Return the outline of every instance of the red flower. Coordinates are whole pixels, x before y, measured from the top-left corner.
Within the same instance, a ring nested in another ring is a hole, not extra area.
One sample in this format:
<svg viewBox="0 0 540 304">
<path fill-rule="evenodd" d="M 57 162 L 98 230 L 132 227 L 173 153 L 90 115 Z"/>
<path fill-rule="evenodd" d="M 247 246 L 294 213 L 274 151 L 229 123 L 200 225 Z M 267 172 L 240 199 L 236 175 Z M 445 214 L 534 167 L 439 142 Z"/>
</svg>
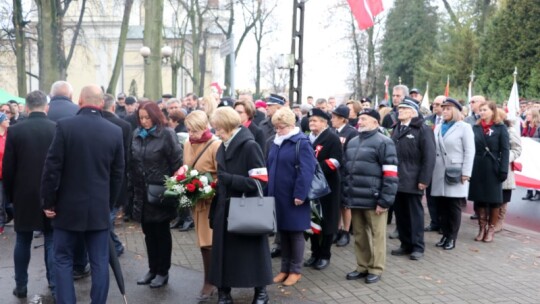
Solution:
<svg viewBox="0 0 540 304">
<path fill-rule="evenodd" d="M 194 192 L 196 190 L 196 186 L 195 186 L 192 184 L 187 184 L 186 187 L 187 191 L 190 192 Z"/>
<path fill-rule="evenodd" d="M 202 188 L 203 187 L 202 182 L 198 179 L 193 179 L 192 182 L 193 185 L 199 188 Z"/>
<path fill-rule="evenodd" d="M 176 176 L 176 181 L 179 182 L 184 180 L 185 178 L 186 180 L 186 176 L 185 174 L 181 174 Z"/>
<path fill-rule="evenodd" d="M 216 182 L 211 182 L 210 185 L 212 189 L 215 189 L 217 185 Z"/>
</svg>

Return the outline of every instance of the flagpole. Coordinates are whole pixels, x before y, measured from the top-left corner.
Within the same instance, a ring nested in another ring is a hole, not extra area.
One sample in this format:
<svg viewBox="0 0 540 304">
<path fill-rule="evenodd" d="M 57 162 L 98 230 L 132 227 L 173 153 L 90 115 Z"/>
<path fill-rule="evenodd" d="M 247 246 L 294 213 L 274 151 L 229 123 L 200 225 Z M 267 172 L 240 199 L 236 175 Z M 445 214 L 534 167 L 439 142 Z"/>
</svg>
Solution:
<svg viewBox="0 0 540 304">
<path fill-rule="evenodd" d="M 472 98 L 473 94 L 473 89 L 475 74 L 474 75 L 474 70 L 472 70 L 470 75 L 470 79 L 468 91 L 468 107 L 470 112 L 470 102 Z"/>
</svg>

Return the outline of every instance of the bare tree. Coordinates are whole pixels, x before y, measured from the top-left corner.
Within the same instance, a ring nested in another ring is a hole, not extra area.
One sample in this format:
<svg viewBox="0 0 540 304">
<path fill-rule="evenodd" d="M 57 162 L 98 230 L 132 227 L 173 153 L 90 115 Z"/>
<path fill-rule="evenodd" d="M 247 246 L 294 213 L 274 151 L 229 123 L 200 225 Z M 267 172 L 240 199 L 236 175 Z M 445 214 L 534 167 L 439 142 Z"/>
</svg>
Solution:
<svg viewBox="0 0 540 304">
<path fill-rule="evenodd" d="M 129 21 L 134 0 L 125 0 L 124 6 L 124 10 L 121 27 L 120 37 L 119 37 L 117 53 L 115 63 L 109 83 L 107 89 L 107 93 L 112 94 L 116 93 L 116 88 L 120 74 L 123 63 L 125 47 L 126 47 L 126 41 L 129 25 Z"/>
<path fill-rule="evenodd" d="M 289 70 L 283 69 L 279 69 L 279 62 L 278 64 L 279 59 L 270 57 L 264 65 L 263 70 L 264 78 L 270 86 L 271 91 L 277 93 L 282 93 L 286 92 L 289 81 Z"/>
<path fill-rule="evenodd" d="M 261 89 L 261 53 L 263 45 L 263 38 L 269 34 L 273 31 L 275 27 L 267 24 L 271 21 L 272 13 L 276 7 L 278 3 L 274 3 L 269 7 L 265 5 L 257 7 L 261 11 L 256 14 L 260 16 L 255 23 L 253 32 L 256 43 L 257 48 L 256 55 L 255 87 L 256 87 L 255 95 L 260 97 Z M 265 3 L 268 4 L 268 2 Z"/>
<path fill-rule="evenodd" d="M 13 0 L 13 16 L 12 20 L 14 28 L 15 36 L 15 49 L 17 72 L 17 80 L 18 96 L 25 96 L 27 92 L 26 79 L 26 70 L 25 47 L 25 36 L 24 27 L 29 22 L 23 21 L 22 5 L 21 0 Z"/>
<path fill-rule="evenodd" d="M 153 1 L 145 1 L 144 5 L 145 11 L 145 20 L 143 40 L 144 45 L 150 48 L 151 54 L 146 59 L 144 75 L 144 96 L 153 100 L 157 100 L 161 97 L 162 87 L 161 58 L 163 19 L 164 0 L 155 0 Z"/>
</svg>

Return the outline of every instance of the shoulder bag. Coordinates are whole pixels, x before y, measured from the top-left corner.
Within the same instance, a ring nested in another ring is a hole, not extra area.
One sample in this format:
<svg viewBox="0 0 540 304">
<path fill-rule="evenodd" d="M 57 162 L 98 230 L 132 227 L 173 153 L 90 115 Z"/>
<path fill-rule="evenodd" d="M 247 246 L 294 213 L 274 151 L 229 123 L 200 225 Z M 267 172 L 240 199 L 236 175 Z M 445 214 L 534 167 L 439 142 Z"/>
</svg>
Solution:
<svg viewBox="0 0 540 304">
<path fill-rule="evenodd" d="M 440 129 L 437 138 L 438 138 L 439 146 L 443 162 L 444 168 L 445 166 L 444 178 L 445 182 L 449 185 L 453 185 L 457 184 L 461 182 L 462 173 L 462 169 L 461 166 L 457 167 L 457 166 L 452 167 L 452 166 L 448 167 L 446 164 L 446 157 L 447 155 L 442 136 Z"/>
<path fill-rule="evenodd" d="M 316 161 L 316 166 L 313 178 L 308 195 L 308 200 L 315 200 L 327 195 L 331 193 L 331 190 L 326 179 L 318 161 Z M 299 169 L 299 153 L 300 139 L 296 144 L 296 164 L 295 166 L 298 172 Z"/>
<path fill-rule="evenodd" d="M 259 195 L 255 197 L 245 197 L 245 194 L 240 197 L 231 197 L 230 200 L 227 229 L 229 233 L 248 235 L 261 235 L 273 233 L 277 231 L 276 227 L 275 210 L 275 202 L 274 197 L 264 197 L 261 184 L 256 178 L 255 180 L 257 186 Z"/>
</svg>

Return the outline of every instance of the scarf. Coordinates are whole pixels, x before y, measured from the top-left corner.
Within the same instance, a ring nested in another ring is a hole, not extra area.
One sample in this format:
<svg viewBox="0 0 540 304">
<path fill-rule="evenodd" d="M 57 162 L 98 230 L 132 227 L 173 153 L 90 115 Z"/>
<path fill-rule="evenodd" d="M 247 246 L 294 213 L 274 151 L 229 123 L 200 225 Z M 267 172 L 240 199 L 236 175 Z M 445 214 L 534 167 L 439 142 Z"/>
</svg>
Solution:
<svg viewBox="0 0 540 304">
<path fill-rule="evenodd" d="M 191 136 L 189 138 L 189 142 L 192 144 L 197 144 L 204 143 L 211 139 L 213 136 L 213 135 L 209 129 L 206 129 L 203 133 L 199 139 L 196 139 Z"/>
<path fill-rule="evenodd" d="M 145 129 L 141 127 L 140 126 L 139 136 L 144 139 L 149 135 L 154 133 L 156 129 L 156 126 L 154 126 L 149 129 Z"/>
<path fill-rule="evenodd" d="M 481 125 L 483 129 L 483 133 L 486 135 L 488 135 L 490 131 L 490 129 L 493 125 L 493 121 L 492 121 L 489 123 L 487 123 L 483 120 L 481 120 Z"/>
<path fill-rule="evenodd" d="M 276 134 L 274 141 L 275 144 L 279 146 L 286 140 L 299 133 L 300 133 L 300 128 L 298 127 L 296 127 L 287 134 L 286 135 L 280 136 Z"/>
<path fill-rule="evenodd" d="M 534 137 L 534 135 L 536 131 L 536 126 L 532 125 L 528 122 L 527 123 L 525 128 L 523 128 L 521 136 L 524 137 Z"/>
<path fill-rule="evenodd" d="M 250 124 L 251 126 L 252 120 L 249 120 L 243 123 L 243 125 L 244 127 L 249 128 Z"/>
<path fill-rule="evenodd" d="M 446 122 L 446 121 L 442 123 L 441 128 L 441 133 L 443 137 L 444 137 L 447 131 L 454 125 L 455 121 Z"/>
</svg>

